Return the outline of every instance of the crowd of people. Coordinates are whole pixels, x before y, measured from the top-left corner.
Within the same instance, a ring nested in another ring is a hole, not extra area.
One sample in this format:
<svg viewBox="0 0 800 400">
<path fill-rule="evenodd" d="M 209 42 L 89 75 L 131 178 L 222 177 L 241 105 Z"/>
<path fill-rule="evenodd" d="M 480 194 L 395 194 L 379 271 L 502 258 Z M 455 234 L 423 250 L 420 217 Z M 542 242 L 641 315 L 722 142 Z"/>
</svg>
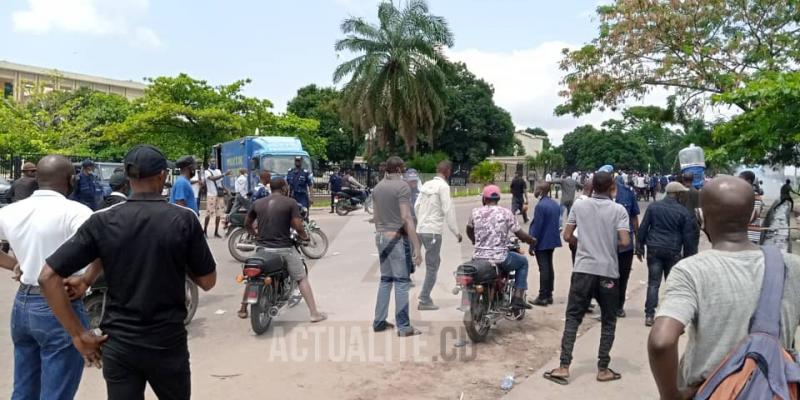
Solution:
<svg viewBox="0 0 800 400">
<path fill-rule="evenodd" d="M 131 149 L 109 182 L 112 190 L 102 204 L 86 204 L 94 193 L 91 161 L 83 162 L 78 176 L 70 160 L 54 154 L 23 166 L 23 177 L 14 182 L 13 203 L 0 209 L 0 240 L 9 241 L 14 254 L 0 252 L 0 267 L 13 271 L 20 284 L 12 310 L 11 334 L 14 347 L 14 399 L 74 398 L 85 364 L 102 366 L 110 399 L 142 398 L 147 383 L 160 399 L 187 399 L 191 394 L 184 283 L 185 275 L 206 291 L 216 283 L 216 263 L 208 245 L 208 223 L 215 219 L 215 237 L 226 211 L 221 180 L 225 177 L 212 160 L 201 174 L 192 155 L 179 158 L 173 166 L 179 170 L 167 202 L 161 194 L 171 168 L 160 149 L 142 144 Z M 661 185 L 663 177 L 618 173 L 608 164 L 591 173 L 556 176 L 533 184 L 534 210 L 527 210 L 529 186 L 519 173 L 511 184 L 511 208 L 501 206 L 501 189 L 494 184 L 483 187 L 480 206 L 473 209 L 464 230 L 474 247 L 473 257 L 517 274 L 510 307 L 517 310 L 554 305 L 555 278 L 554 253 L 566 241 L 573 256 L 561 345 L 560 366 L 545 373 L 544 379 L 568 385 L 577 333 L 587 312 L 597 305 L 601 327 L 596 380 L 604 382 L 622 379 L 622 374 L 610 367 L 617 319 L 625 317 L 626 292 L 634 258 L 647 262 L 648 278 L 643 323 L 652 328 L 648 346 L 652 369 L 662 398 L 675 398 L 696 391 L 748 330 L 748 322 L 756 307 L 767 258 L 748 236 L 748 227 L 758 218 L 763 201 L 752 173 L 716 177 L 698 191 L 693 174 L 684 174 Z M 437 281 L 445 229 L 459 242 L 463 241 L 448 182 L 453 170 L 449 161 L 438 163 L 436 177 L 420 184 L 419 174 L 397 157 L 389 157 L 373 190 L 375 241 L 381 272 L 372 327 L 375 332 L 395 331 L 400 338 L 420 335 L 409 317 L 411 274 L 424 262 L 426 270 L 416 309 L 423 311 L 439 310 L 431 295 Z M 258 184 L 251 190 L 246 169 L 234 181 L 234 208 L 246 208 L 245 228 L 258 240 L 259 252 L 280 254 L 307 305 L 312 324 L 328 318 L 318 309 L 306 270 L 294 247 L 293 230 L 300 241 L 307 239 L 299 209 L 310 206 L 312 178 L 299 158 L 284 180 L 262 170 Z M 781 312 L 781 341 L 789 349 L 800 318 L 800 257 L 783 255 L 786 273 Z M 82 296 L 102 272 L 107 280 L 109 297 L 100 331 L 88 330 Z M 538 267 L 539 283 L 536 298 L 527 297 L 530 258 L 507 248 L 510 235 L 525 242 Z M 362 187 L 347 170 L 331 175 L 332 190 L 352 190 L 352 196 L 360 196 Z M 691 334 L 681 364 L 677 364 L 677 338 L 687 329 Z M 201 226 L 199 188 L 207 192 L 205 221 Z M 701 230 L 708 236 L 713 249 L 698 253 Z M 789 181 L 779 199 L 793 206 Z M 395 320 L 387 320 L 392 290 L 395 298 Z M 653 199 L 642 216 L 638 201 Z M 559 202 L 551 196 L 555 185 L 562 189 Z M 667 282 L 662 299 L 658 299 L 663 280 Z M 655 201 L 655 193 L 664 191 L 662 199 Z M 238 317 L 248 317 L 243 305 Z"/>
</svg>

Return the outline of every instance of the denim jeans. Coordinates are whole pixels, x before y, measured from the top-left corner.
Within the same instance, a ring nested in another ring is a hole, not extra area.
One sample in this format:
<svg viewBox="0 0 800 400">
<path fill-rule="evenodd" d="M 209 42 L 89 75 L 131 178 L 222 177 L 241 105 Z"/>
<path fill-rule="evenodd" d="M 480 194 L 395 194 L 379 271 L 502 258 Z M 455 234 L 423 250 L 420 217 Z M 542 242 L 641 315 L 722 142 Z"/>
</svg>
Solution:
<svg viewBox="0 0 800 400">
<path fill-rule="evenodd" d="M 441 260 L 440 254 L 441 248 L 442 234 L 419 233 L 419 237 L 425 250 L 425 262 L 426 270 L 425 279 L 422 288 L 418 297 L 421 304 L 429 304 L 433 302 L 430 295 L 436 282 Z"/>
<path fill-rule="evenodd" d="M 535 253 L 535 257 L 538 265 L 540 277 L 540 281 L 538 299 L 552 299 L 552 296 L 554 288 L 554 278 L 553 257 L 554 249 L 549 249 L 547 250 L 537 250 Z"/>
<path fill-rule="evenodd" d="M 515 271 L 515 288 L 525 290 L 528 288 L 527 282 L 528 272 L 528 258 L 522 255 L 514 252 L 509 252 L 506 258 L 503 262 L 497 264 L 497 266 L 507 272 Z"/>
<path fill-rule="evenodd" d="M 408 295 L 410 284 L 410 274 L 404 242 L 409 241 L 405 236 L 392 239 L 388 238 L 381 233 L 376 233 L 375 240 L 379 254 L 381 278 L 377 298 L 373 327 L 380 330 L 385 326 L 393 283 L 395 291 L 396 324 L 399 332 L 412 330 L 409 319 L 409 302 Z"/>
<path fill-rule="evenodd" d="M 618 265 L 620 277 L 619 278 L 619 297 L 618 306 L 620 310 L 623 310 L 626 298 L 626 292 L 632 268 L 632 264 L 634 255 L 634 251 L 632 249 L 618 254 Z"/>
<path fill-rule="evenodd" d="M 662 276 L 665 281 L 671 269 L 681 258 L 681 253 L 662 249 L 647 247 L 647 263 L 649 272 L 648 277 L 648 284 L 645 308 L 645 316 L 653 316 L 658 305 L 659 292 Z"/>
<path fill-rule="evenodd" d="M 512 197 L 512 204 L 511 211 L 515 216 L 517 211 L 519 211 L 522 216 L 524 221 L 528 220 L 528 215 L 524 212 L 523 208 L 524 204 L 524 198 L 522 197 L 516 198 L 518 197 L 514 197 L 513 199 Z"/>
<path fill-rule="evenodd" d="M 574 203 L 574 200 L 569 200 L 571 201 L 566 201 L 560 204 L 561 212 L 559 218 L 559 226 L 562 227 L 564 226 L 563 222 L 565 217 L 565 213 L 563 212 L 566 212 L 566 216 L 568 219 L 569 214 Z"/>
<path fill-rule="evenodd" d="M 14 387 L 12 400 L 65 399 L 74 398 L 80 382 L 84 366 L 84 359 L 73 345 L 71 337 L 62 326 L 53 314 L 44 297 L 37 294 L 28 294 L 20 290 L 17 294 L 14 302 L 11 319 L 11 334 L 14 345 Z M 72 306 L 84 326 L 88 326 L 82 300 L 72 301 Z"/>
<path fill-rule="evenodd" d="M 572 354 L 578 329 L 589 306 L 592 298 L 596 299 L 601 309 L 601 334 L 598 355 L 598 368 L 608 368 L 610 361 L 610 353 L 615 337 L 615 330 L 617 318 L 616 313 L 618 309 L 618 287 L 616 279 L 582 273 L 574 272 L 571 277 L 571 281 L 566 312 L 564 331 L 562 338 L 560 362 L 561 366 L 569 366 L 572 361 Z"/>
<path fill-rule="evenodd" d="M 103 363 L 103 376 L 106 382 L 108 400 L 143 400 L 147 382 L 160 400 L 189 400 L 191 396 L 190 364 L 188 348 L 185 342 L 173 349 L 163 350 L 154 350 L 117 342 L 112 337 L 103 347 L 102 359 Z"/>
</svg>

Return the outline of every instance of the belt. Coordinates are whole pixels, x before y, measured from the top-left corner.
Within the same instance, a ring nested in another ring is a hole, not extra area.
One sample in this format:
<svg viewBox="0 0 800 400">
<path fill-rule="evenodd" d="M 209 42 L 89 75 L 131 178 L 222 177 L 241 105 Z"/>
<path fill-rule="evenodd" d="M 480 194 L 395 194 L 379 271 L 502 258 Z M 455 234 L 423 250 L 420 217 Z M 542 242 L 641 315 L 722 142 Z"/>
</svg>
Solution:
<svg viewBox="0 0 800 400">
<path fill-rule="evenodd" d="M 37 295 L 42 295 L 41 290 L 42 289 L 38 286 L 29 285 L 22 283 L 21 283 L 18 291 L 24 294 Z"/>
</svg>

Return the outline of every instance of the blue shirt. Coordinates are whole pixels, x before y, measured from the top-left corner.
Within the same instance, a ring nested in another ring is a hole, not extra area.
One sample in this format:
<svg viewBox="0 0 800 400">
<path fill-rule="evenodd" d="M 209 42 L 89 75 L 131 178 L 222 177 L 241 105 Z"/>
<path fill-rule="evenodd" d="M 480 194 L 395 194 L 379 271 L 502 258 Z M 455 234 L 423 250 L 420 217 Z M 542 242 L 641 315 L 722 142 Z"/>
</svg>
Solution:
<svg viewBox="0 0 800 400">
<path fill-rule="evenodd" d="M 537 204 L 534 210 L 534 214 L 532 223 L 529 229 L 529 234 L 538 240 L 535 250 L 548 250 L 563 246 L 562 245 L 559 232 L 559 221 L 561 213 L 561 209 L 560 205 L 548 196 L 543 196 Z"/>
<path fill-rule="evenodd" d="M 176 180 L 172 188 L 170 196 L 170 203 L 177 204 L 177 201 L 184 201 L 187 207 L 193 210 L 197 214 L 199 215 L 199 207 L 190 182 L 187 178 L 181 175 Z"/>
<path fill-rule="evenodd" d="M 633 250 L 634 232 L 633 219 L 639 215 L 640 211 L 636 197 L 636 196 L 632 190 L 618 181 L 617 184 L 617 190 L 616 203 L 617 203 L 623 206 L 628 214 L 629 219 L 630 237 L 630 244 L 625 248 L 619 249 L 619 254 Z"/>
<path fill-rule="evenodd" d="M 342 191 L 342 177 L 338 174 L 335 173 L 330 176 L 329 180 L 330 190 L 333 193 L 337 193 Z"/>
</svg>

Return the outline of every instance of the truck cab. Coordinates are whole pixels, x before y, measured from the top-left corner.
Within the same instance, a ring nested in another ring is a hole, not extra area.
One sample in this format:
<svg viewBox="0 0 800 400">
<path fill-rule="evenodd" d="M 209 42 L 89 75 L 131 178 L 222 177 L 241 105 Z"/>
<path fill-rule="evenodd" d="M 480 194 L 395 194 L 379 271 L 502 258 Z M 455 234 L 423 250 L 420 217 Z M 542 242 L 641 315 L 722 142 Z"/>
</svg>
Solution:
<svg viewBox="0 0 800 400">
<path fill-rule="evenodd" d="M 301 141 L 295 137 L 261 136 L 249 136 L 240 139 L 219 144 L 213 147 L 212 156 L 217 162 L 219 168 L 224 174 L 230 170 L 231 174 L 223 179 L 223 186 L 233 193 L 235 192 L 235 181 L 239 174 L 239 169 L 243 168 L 248 171 L 248 191 L 252 193 L 258 182 L 258 174 L 263 170 L 269 171 L 273 177 L 285 177 L 288 171 L 294 167 L 295 157 L 300 156 L 303 160 L 303 168 L 313 173 L 310 155 L 303 149 Z"/>
</svg>

